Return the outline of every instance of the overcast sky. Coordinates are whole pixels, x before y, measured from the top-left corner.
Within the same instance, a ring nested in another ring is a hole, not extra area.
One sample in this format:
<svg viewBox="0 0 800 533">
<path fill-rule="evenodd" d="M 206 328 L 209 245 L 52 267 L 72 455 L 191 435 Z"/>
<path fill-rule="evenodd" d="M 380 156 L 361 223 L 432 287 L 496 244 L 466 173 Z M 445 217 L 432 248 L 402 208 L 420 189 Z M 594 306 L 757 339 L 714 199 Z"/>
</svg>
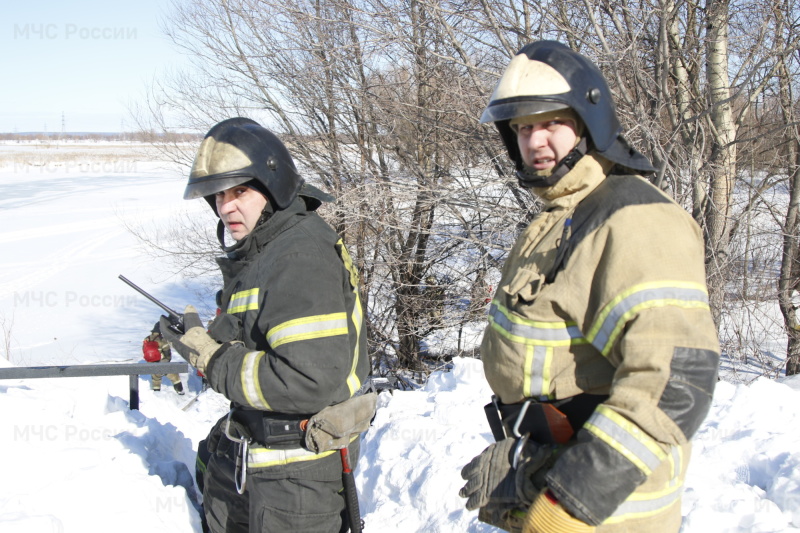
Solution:
<svg viewBox="0 0 800 533">
<path fill-rule="evenodd" d="M 133 102 L 142 100 L 151 79 L 182 63 L 182 57 L 159 28 L 167 16 L 170 2 L 162 0 L 9 0 L 0 4 L 0 133 L 38 131 L 61 132 L 63 114 L 66 132 L 132 131 L 134 127 L 128 110 Z"/>
</svg>

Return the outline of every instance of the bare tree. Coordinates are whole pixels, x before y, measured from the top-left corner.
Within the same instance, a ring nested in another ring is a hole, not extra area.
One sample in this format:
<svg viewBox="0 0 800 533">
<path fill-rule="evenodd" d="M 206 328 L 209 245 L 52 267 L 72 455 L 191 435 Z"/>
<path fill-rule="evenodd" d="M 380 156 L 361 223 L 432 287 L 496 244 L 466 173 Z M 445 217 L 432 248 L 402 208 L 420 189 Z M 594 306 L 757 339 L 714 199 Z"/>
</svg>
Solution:
<svg viewBox="0 0 800 533">
<path fill-rule="evenodd" d="M 470 298 L 434 298 L 444 306 L 443 319 L 431 320 L 431 277 L 436 279 L 436 293 L 448 294 L 485 285 L 488 270 L 494 271 L 513 240 L 517 222 L 513 208 L 534 206 L 532 199 L 509 186 L 507 166 L 498 161 L 497 140 L 490 128 L 477 125 L 477 118 L 499 72 L 481 67 L 481 55 L 467 53 L 472 45 L 463 40 L 470 25 L 434 1 L 301 1 L 219 0 L 176 4 L 168 34 L 197 59 L 195 72 L 160 81 L 153 88 L 149 118 L 165 127 L 168 115 L 179 112 L 184 126 L 204 130 L 214 122 L 236 113 L 251 116 L 280 133 L 307 178 L 335 194 L 339 201 L 322 211 L 344 238 L 356 261 L 363 281 L 362 298 L 368 308 L 370 341 L 374 352 L 397 356 L 402 367 L 417 367 L 424 338 L 437 329 L 477 318 Z M 486 53 L 500 62 L 508 58 Z M 501 224 L 510 225 L 508 231 L 497 228 Z"/>
<path fill-rule="evenodd" d="M 194 58 L 194 69 L 153 83 L 147 128 L 164 132 L 167 124 L 204 131 L 216 121 L 238 114 L 253 117 L 282 135 L 307 177 L 335 194 L 339 201 L 322 212 L 344 237 L 361 273 L 373 352 L 397 356 L 403 366 L 417 366 L 423 338 L 444 327 L 456 327 L 476 318 L 509 245 L 540 207 L 517 183 L 494 129 L 476 121 L 509 57 L 528 41 L 544 38 L 559 39 L 597 62 L 609 80 L 628 139 L 651 158 L 659 170 L 651 179 L 692 213 L 704 231 L 711 302 L 716 322 L 725 328 L 726 352 L 746 354 L 759 351 L 744 331 L 759 322 L 754 315 L 731 326 L 733 318 L 750 312 L 744 302 L 754 294 L 780 304 L 788 331 L 790 359 L 799 353 L 789 299 L 797 281 L 797 130 L 796 125 L 797 7 L 787 0 L 707 0 L 704 5 L 680 0 L 564 0 L 554 1 L 421 0 L 192 0 L 175 4 L 167 30 L 172 39 Z M 772 200 L 788 176 L 792 196 L 785 217 Z M 431 320 L 429 308 L 442 301 L 442 319 Z M 784 134 L 780 150 L 768 139 Z M 764 119 L 779 115 L 783 117 L 770 128 Z M 161 147 L 183 158 L 176 145 Z M 767 233 L 757 225 L 769 218 Z M 780 261 L 779 280 L 772 272 Z"/>
<path fill-rule="evenodd" d="M 778 286 L 778 299 L 788 337 L 785 370 L 786 375 L 800 374 L 800 324 L 797 317 L 796 296 L 800 282 L 800 127 L 798 123 L 797 102 L 793 94 L 795 88 L 790 81 L 796 78 L 798 63 L 798 54 L 795 46 L 794 53 L 785 52 L 778 57 L 778 72 L 779 98 L 782 121 L 786 128 L 783 135 L 785 150 L 785 170 L 788 180 L 789 200 L 783 226 L 783 239 L 782 256 Z M 790 1 L 776 2 L 773 9 L 776 21 L 776 40 L 779 50 L 792 50 L 786 43 L 797 39 L 796 31 L 791 24 L 793 9 Z"/>
</svg>

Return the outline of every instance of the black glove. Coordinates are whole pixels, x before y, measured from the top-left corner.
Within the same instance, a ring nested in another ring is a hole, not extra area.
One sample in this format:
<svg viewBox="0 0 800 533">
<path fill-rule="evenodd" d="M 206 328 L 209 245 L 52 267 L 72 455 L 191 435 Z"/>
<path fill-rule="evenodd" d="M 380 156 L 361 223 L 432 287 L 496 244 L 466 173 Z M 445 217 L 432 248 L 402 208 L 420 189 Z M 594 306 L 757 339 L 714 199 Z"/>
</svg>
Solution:
<svg viewBox="0 0 800 533">
<path fill-rule="evenodd" d="M 511 507 L 519 505 L 528 506 L 539 492 L 533 486 L 533 474 L 546 464 L 554 449 L 552 445 L 543 445 L 530 441 L 523 441 L 513 438 L 507 438 L 499 442 L 492 444 L 462 469 L 461 475 L 467 482 L 459 492 L 460 497 L 467 498 L 466 508 L 472 510 L 490 505 Z M 515 455 L 518 455 L 516 469 L 514 465 Z"/>
</svg>

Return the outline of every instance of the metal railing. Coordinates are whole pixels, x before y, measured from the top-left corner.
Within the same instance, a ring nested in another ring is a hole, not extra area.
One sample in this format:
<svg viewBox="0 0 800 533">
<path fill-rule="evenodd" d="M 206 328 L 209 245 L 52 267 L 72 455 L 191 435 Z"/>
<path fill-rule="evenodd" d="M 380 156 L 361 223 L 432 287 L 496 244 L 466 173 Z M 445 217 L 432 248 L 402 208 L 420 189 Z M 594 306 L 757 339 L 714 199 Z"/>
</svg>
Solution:
<svg viewBox="0 0 800 533">
<path fill-rule="evenodd" d="M 75 377 L 89 377 L 123 375 L 130 376 L 130 391 L 129 410 L 139 410 L 139 376 L 156 374 L 163 375 L 174 373 L 188 373 L 188 364 L 184 362 L 166 362 L 164 363 L 135 363 L 80 365 L 24 367 L 0 368 L 0 380 L 11 379 L 29 379 Z"/>
</svg>

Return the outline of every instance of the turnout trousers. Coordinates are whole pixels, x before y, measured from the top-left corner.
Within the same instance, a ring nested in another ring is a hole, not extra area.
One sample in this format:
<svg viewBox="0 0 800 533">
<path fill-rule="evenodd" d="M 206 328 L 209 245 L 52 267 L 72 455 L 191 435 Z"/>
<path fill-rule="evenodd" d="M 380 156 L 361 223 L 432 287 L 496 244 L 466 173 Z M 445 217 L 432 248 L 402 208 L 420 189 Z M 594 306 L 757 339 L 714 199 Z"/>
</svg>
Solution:
<svg viewBox="0 0 800 533">
<path fill-rule="evenodd" d="M 239 448 L 223 436 L 220 448 L 208 457 L 205 472 L 202 476 L 203 504 L 208 530 L 212 533 L 344 533 L 350 530 L 345 503 L 342 479 L 342 464 L 339 452 L 318 459 L 262 468 L 248 469 L 244 494 L 237 493 L 235 478 L 235 455 Z M 357 460 L 359 451 L 359 443 L 357 439 L 349 446 L 350 457 Z M 199 444 L 205 446 L 205 440 Z"/>
</svg>

